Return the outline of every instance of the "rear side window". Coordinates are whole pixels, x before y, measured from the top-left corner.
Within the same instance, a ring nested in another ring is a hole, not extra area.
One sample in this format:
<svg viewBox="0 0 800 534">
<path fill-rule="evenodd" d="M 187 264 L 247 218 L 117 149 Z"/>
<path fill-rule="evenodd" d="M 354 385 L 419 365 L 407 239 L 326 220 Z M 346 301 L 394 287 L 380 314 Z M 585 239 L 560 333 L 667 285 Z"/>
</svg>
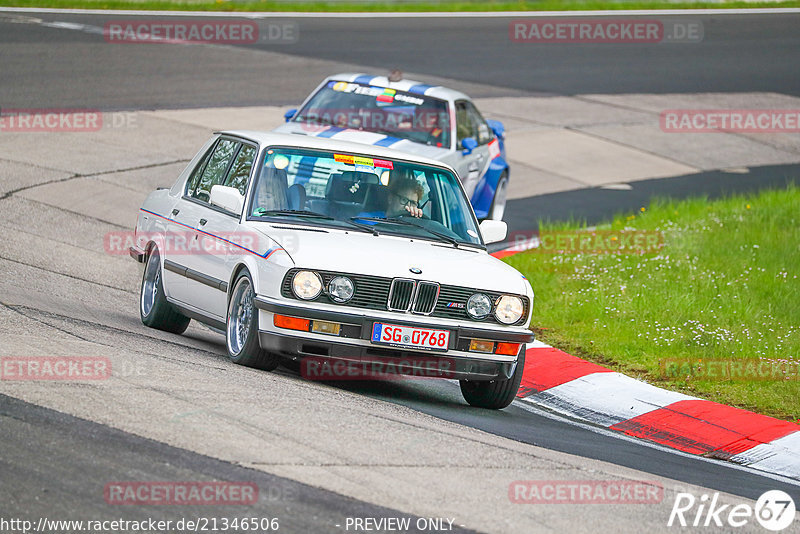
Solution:
<svg viewBox="0 0 800 534">
<path fill-rule="evenodd" d="M 211 186 L 223 184 L 232 161 L 240 145 L 237 141 L 222 138 L 218 141 L 213 151 L 206 159 L 201 171 L 199 165 L 195 172 L 198 175 L 192 177 L 186 194 L 191 197 L 205 202 L 209 201 Z"/>
<path fill-rule="evenodd" d="M 237 188 L 243 196 L 246 191 L 248 179 L 251 173 L 256 154 L 256 147 L 244 144 L 238 154 L 224 185 L 231 187 Z"/>
</svg>

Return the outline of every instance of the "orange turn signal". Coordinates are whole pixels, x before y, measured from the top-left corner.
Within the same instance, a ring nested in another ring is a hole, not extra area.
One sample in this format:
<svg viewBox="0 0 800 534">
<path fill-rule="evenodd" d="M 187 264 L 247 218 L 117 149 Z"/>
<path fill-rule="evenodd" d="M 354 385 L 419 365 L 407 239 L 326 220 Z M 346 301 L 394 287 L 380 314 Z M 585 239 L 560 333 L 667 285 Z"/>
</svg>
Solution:
<svg viewBox="0 0 800 534">
<path fill-rule="evenodd" d="M 516 343 L 508 343 L 498 342 L 497 347 L 495 353 L 502 355 L 517 355 L 519 351 L 520 344 Z"/>
<path fill-rule="evenodd" d="M 494 349 L 494 342 L 489 340 L 472 339 L 470 343 L 469 350 L 475 352 L 492 353 Z"/>
<path fill-rule="evenodd" d="M 310 321 L 307 319 L 285 316 L 275 314 L 273 322 L 276 327 L 294 330 L 308 331 L 309 329 Z"/>
</svg>

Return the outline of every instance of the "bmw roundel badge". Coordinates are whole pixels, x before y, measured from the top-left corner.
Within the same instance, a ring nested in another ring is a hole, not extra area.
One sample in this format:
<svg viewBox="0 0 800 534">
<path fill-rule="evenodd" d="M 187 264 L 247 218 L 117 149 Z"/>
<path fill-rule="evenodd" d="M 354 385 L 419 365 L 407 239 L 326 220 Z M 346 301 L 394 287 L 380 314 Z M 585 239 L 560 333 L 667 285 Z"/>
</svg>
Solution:
<svg viewBox="0 0 800 534">
<path fill-rule="evenodd" d="M 414 274 L 421 274 L 422 272 L 422 270 L 418 268 L 414 267 L 413 267 L 409 269 L 410 272 Z"/>
</svg>

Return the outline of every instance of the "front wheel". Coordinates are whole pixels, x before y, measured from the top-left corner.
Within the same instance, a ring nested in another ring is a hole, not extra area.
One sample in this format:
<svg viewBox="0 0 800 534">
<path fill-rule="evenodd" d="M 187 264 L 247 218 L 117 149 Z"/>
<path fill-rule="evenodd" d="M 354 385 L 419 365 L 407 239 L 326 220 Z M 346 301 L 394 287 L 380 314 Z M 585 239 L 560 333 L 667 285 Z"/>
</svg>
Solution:
<svg viewBox="0 0 800 534">
<path fill-rule="evenodd" d="M 184 333 L 190 322 L 190 318 L 186 317 L 176 310 L 166 299 L 163 283 L 159 249 L 154 246 L 148 256 L 143 275 L 140 293 L 140 317 L 143 324 L 149 327 L 177 334 Z"/>
<path fill-rule="evenodd" d="M 229 358 L 235 363 L 246 366 L 270 371 L 276 369 L 280 362 L 280 357 L 262 350 L 259 343 L 259 328 L 258 311 L 254 305 L 255 290 L 248 270 L 243 270 L 236 279 L 230 298 L 228 307 L 226 331 L 226 342 Z"/>
<path fill-rule="evenodd" d="M 484 382 L 477 382 L 461 380 L 460 385 L 463 397 L 472 406 L 491 409 L 501 409 L 509 406 L 514 399 L 518 391 L 524 370 L 525 358 L 525 346 L 522 345 L 514 373 L 510 379 Z"/>
<path fill-rule="evenodd" d="M 507 170 L 502 173 L 499 179 L 491 207 L 488 214 L 487 219 L 501 221 L 503 218 L 506 206 L 507 198 L 507 188 L 509 179 Z"/>
</svg>

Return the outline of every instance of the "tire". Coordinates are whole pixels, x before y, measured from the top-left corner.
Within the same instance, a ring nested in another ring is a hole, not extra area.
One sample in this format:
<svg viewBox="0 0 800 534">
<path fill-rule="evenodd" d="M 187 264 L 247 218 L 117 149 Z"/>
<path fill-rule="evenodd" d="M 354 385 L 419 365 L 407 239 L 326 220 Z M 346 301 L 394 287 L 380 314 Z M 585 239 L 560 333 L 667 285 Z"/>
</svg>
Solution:
<svg viewBox="0 0 800 534">
<path fill-rule="evenodd" d="M 488 213 L 487 219 L 501 221 L 503 218 L 506 206 L 507 196 L 507 188 L 509 179 L 507 169 L 500 176 L 491 207 Z"/>
<path fill-rule="evenodd" d="M 254 292 L 252 280 L 249 272 L 245 269 L 237 277 L 230 295 L 226 323 L 226 346 L 230 360 L 238 364 L 259 369 L 270 371 L 278 367 L 281 361 L 281 356 L 269 353 L 261 349 L 258 338 L 259 326 L 259 314 L 253 303 Z"/>
<path fill-rule="evenodd" d="M 510 405 L 518 392 L 524 369 L 525 359 L 525 344 L 521 349 L 516 368 L 514 373 L 510 379 L 485 382 L 477 382 L 464 380 L 460 381 L 461 392 L 464 398 L 471 406 L 490 409 L 501 409 Z"/>
<path fill-rule="evenodd" d="M 140 291 L 140 315 L 142 323 L 149 327 L 176 334 L 182 334 L 187 328 L 191 320 L 176 310 L 166 299 L 161 271 L 160 254 L 157 247 L 153 247 L 146 260 Z"/>
</svg>

